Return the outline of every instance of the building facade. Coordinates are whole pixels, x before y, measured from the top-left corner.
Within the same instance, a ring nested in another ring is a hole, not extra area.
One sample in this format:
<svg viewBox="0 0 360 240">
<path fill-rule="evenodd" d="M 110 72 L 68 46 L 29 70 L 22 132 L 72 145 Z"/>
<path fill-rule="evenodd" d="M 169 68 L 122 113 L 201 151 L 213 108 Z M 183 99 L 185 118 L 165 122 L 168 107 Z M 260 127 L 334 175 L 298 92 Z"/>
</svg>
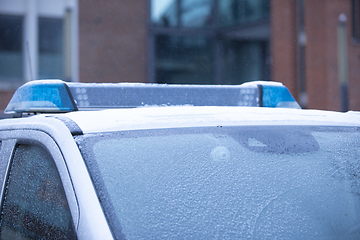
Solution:
<svg viewBox="0 0 360 240">
<path fill-rule="evenodd" d="M 0 108 L 4 109 L 13 90 L 20 84 L 34 78 L 59 78 L 71 81 L 94 82 L 144 82 L 202 84 L 238 84 L 252 80 L 274 80 L 284 83 L 303 107 L 334 110 L 360 110 L 360 67 L 360 13 L 359 0 L 150 0 L 120 0 L 107 2 L 95 0 L 52 0 L 58 4 L 47 7 L 49 0 L 0 0 L 0 57 L 7 60 L 0 60 Z M 340 61 L 339 39 L 345 39 L 346 61 Z M 4 44 L 3 38 L 7 34 L 18 40 Z M 5 31 L 3 26 L 12 26 L 10 33 Z M 339 33 L 339 25 L 344 26 L 345 32 Z M 340 14 L 347 20 L 340 23 L 339 18 Z M 10 9 L 10 5 L 18 7 L 17 12 Z M 18 65 L 11 64 L 11 61 L 18 61 Z"/>
<path fill-rule="evenodd" d="M 4 109 L 15 89 L 26 82 L 35 79 L 59 78 L 68 81 L 78 81 L 78 16 L 78 11 L 77 0 L 0 0 L 0 109 Z"/>
<path fill-rule="evenodd" d="M 271 0 L 271 36 L 272 78 L 285 84 L 302 104 L 300 105 L 310 108 L 335 110 L 339 111 L 346 110 L 360 110 L 360 35 L 359 0 L 334 0 L 330 1 L 316 0 L 303 0 L 293 1 Z M 347 94 L 343 95 L 340 73 L 342 64 L 340 60 L 339 45 L 343 38 L 345 43 L 345 74 Z M 339 29 L 341 24 L 340 16 L 345 17 L 343 24 L 345 31 L 341 33 Z"/>
</svg>

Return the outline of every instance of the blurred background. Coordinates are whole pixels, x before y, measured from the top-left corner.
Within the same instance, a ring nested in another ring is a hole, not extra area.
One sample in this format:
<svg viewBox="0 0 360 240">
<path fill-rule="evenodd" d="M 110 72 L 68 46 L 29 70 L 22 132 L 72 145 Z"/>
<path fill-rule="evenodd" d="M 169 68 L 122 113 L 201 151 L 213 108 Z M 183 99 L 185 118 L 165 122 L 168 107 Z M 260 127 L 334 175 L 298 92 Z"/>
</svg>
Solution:
<svg viewBox="0 0 360 240">
<path fill-rule="evenodd" d="M 342 111 L 353 110 L 360 110 L 360 0 L 111 0 L 0 0 L 0 112 L 4 110 L 15 89 L 26 82 L 35 79 L 62 79 L 66 81 L 95 82 L 141 82 L 203 84 L 238 84 L 253 80 L 272 80 L 281 82 L 286 85 L 302 107 Z"/>
</svg>

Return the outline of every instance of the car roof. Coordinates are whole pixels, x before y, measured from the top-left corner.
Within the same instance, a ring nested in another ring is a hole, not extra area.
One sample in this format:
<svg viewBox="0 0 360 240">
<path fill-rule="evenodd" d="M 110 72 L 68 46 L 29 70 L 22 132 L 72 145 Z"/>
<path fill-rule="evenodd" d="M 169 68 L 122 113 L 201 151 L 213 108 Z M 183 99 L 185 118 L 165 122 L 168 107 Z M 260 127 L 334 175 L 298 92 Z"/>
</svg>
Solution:
<svg viewBox="0 0 360 240">
<path fill-rule="evenodd" d="M 81 133 L 92 133 L 131 130 L 172 128 L 195 127 L 224 126 L 269 125 L 295 125 L 340 126 L 360 126 L 360 112 L 350 112 L 344 113 L 319 110 L 315 110 L 272 108 L 242 107 L 186 106 L 171 106 L 167 107 L 145 107 L 125 109 L 116 109 L 93 111 L 82 111 L 59 114 L 42 114 L 19 119 L 5 119 L 0 121 L 0 128 L 7 128 L 16 127 L 18 130 L 22 126 L 41 128 L 42 125 L 48 127 L 53 124 L 54 119 L 62 121 L 69 127 L 66 122 L 71 122 L 81 129 Z"/>
<path fill-rule="evenodd" d="M 73 135 L 87 133 L 129 130 L 192 127 L 253 125 L 321 125 L 360 126 L 360 113 L 356 112 L 341 113 L 317 110 L 302 110 L 286 87 L 277 82 L 261 81 L 248 82 L 241 85 L 221 86 L 149 84 L 131 84 L 127 83 L 109 84 L 70 83 L 58 80 L 40 80 L 26 83 L 16 91 L 7 108 L 7 113 L 13 113 L 15 117 L 21 117 L 25 113 L 36 115 L 29 118 L 14 120 L 1 120 L 0 129 L 28 129 L 34 127 L 47 129 L 53 125 L 55 126 L 61 122 L 67 126 Z"/>
<path fill-rule="evenodd" d="M 263 125 L 299 125 L 354 126 L 360 126 L 360 113 L 356 112 L 341 113 L 337 112 L 314 110 L 282 109 L 247 107 L 209 107 L 180 106 L 176 107 L 148 107 L 128 109 L 117 109 L 96 111 L 73 112 L 64 114 L 63 116 L 70 119 L 78 125 L 83 133 L 89 133 L 128 130 L 171 128 L 194 127 L 219 126 Z"/>
</svg>

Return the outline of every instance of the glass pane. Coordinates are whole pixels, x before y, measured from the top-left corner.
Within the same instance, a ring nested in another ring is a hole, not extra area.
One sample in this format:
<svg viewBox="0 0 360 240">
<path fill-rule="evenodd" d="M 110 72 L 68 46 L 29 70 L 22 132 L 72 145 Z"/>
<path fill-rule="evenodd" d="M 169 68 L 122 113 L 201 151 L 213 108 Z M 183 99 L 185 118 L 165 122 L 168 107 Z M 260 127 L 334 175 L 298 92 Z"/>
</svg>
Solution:
<svg viewBox="0 0 360 240">
<path fill-rule="evenodd" d="M 23 55 L 22 51 L 23 29 L 23 18 L 16 16 L 0 16 L 0 80 L 21 81 L 23 78 Z"/>
<path fill-rule="evenodd" d="M 264 19 L 268 19 L 269 15 L 269 0 L 226 0 L 224 1 L 218 1 L 219 13 L 219 17 L 220 25 L 224 26 L 237 24 L 241 24 L 258 20 Z"/>
<path fill-rule="evenodd" d="M 329 127 L 281 126 L 223 127 L 150 130 L 95 134 L 91 136 L 78 136 L 77 141 L 90 170 L 106 214 L 115 222 L 111 223 L 115 234 L 122 232 L 127 239 L 360 239 L 360 183 L 359 172 L 360 168 L 359 131 L 355 128 Z"/>
<path fill-rule="evenodd" d="M 0 239 L 75 239 L 71 217 L 66 198 L 60 178 L 55 165 L 49 155 L 40 147 L 27 145 L 19 145 L 16 150 L 12 164 L 3 205 L 2 210 Z"/>
<path fill-rule="evenodd" d="M 224 42 L 223 65 L 223 84 L 240 84 L 247 81 L 264 79 L 265 61 L 266 54 L 265 53 L 265 42 L 245 42 L 234 40 L 229 40 Z"/>
<path fill-rule="evenodd" d="M 212 84 L 212 41 L 208 38 L 199 36 L 189 37 L 182 37 L 161 35 L 156 37 L 156 60 L 155 64 L 156 72 L 156 82 L 163 83 L 177 83 L 200 84 Z"/>
<path fill-rule="evenodd" d="M 151 3 L 151 15 L 152 21 L 155 25 L 163 27 L 178 26 L 178 10 L 176 0 L 152 0 Z"/>
<path fill-rule="evenodd" d="M 39 78 L 56 78 L 63 79 L 63 20 L 61 19 L 40 18 L 39 21 Z"/>
<path fill-rule="evenodd" d="M 200 27 L 211 26 L 213 22 L 213 15 L 212 17 L 213 9 L 213 0 L 196 0 L 198 1 L 190 0 L 182 0 L 181 3 L 181 11 L 180 16 L 181 26 L 186 27 Z"/>
</svg>

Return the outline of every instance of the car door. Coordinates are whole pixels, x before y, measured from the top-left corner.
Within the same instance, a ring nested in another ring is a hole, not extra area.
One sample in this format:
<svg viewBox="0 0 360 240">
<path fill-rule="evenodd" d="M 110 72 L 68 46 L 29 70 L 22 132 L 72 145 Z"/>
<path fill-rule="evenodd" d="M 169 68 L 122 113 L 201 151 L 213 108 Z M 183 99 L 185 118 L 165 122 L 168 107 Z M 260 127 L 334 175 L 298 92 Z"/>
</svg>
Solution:
<svg viewBox="0 0 360 240">
<path fill-rule="evenodd" d="M 76 228 L 78 221 L 79 212 L 74 191 L 70 179 L 65 162 L 57 146 L 56 141 L 43 132 L 32 130 L 13 130 L 11 131 L 1 131 L 0 160 L 0 180 L 2 181 L 0 227 L 0 239 L 77 239 L 76 234 Z"/>
</svg>

